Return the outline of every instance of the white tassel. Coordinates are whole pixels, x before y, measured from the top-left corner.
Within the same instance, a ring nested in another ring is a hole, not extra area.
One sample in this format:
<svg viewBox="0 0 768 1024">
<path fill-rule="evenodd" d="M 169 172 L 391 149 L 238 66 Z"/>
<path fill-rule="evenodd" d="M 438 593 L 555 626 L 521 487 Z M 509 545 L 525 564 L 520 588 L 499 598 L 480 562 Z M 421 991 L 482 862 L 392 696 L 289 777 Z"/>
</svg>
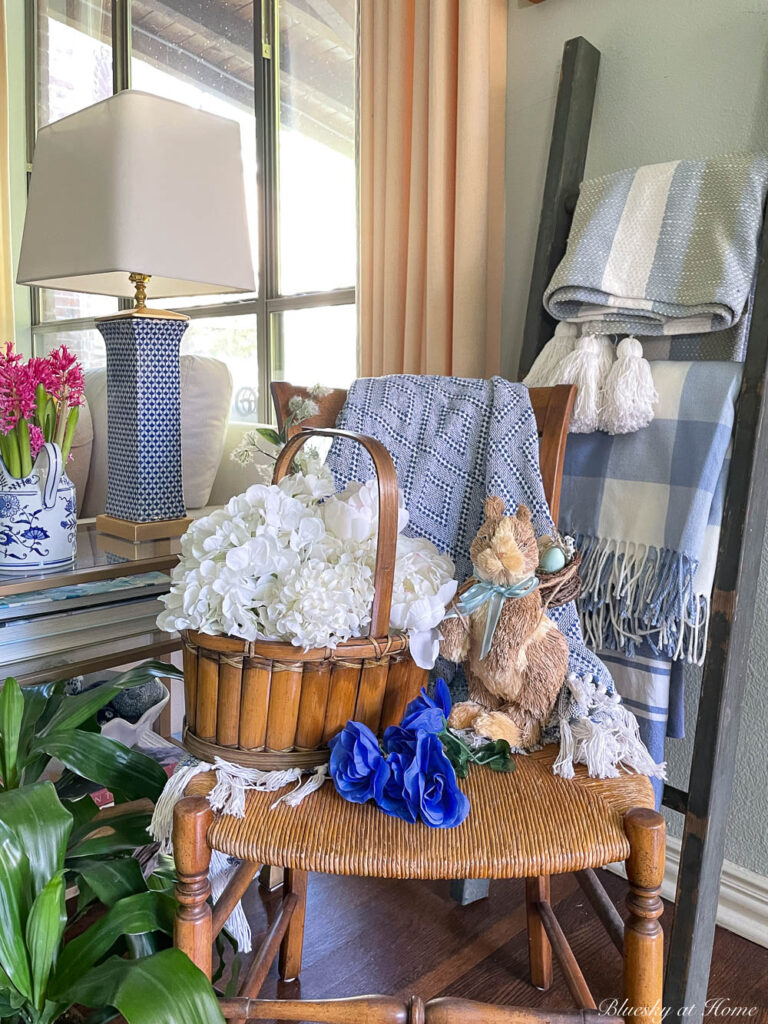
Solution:
<svg viewBox="0 0 768 1024">
<path fill-rule="evenodd" d="M 173 813 L 175 805 L 182 797 L 189 783 L 196 775 L 213 770 L 213 765 L 201 761 L 179 765 L 174 773 L 169 779 L 156 803 L 151 821 L 147 830 L 154 840 L 160 844 L 160 852 L 166 854 L 172 853 L 172 846 L 171 841 L 173 825 Z"/>
<path fill-rule="evenodd" d="M 240 862 L 214 849 L 211 854 L 209 873 L 212 900 L 215 905 L 239 866 Z M 237 944 L 239 953 L 247 953 L 252 951 L 252 935 L 250 926 L 240 901 L 239 900 L 223 926 Z"/>
<path fill-rule="evenodd" d="M 283 803 L 289 806 L 296 806 L 302 802 L 308 795 L 322 787 L 328 776 L 329 766 L 326 764 L 321 764 L 316 768 L 314 773 L 302 784 L 300 784 L 293 790 L 282 795 L 271 805 L 271 809 Z"/>
<path fill-rule="evenodd" d="M 642 345 L 635 337 L 627 337 L 620 342 L 617 349 L 617 359 L 611 370 L 605 385 L 603 400 L 599 416 L 599 428 L 613 435 L 631 433 L 648 426 L 654 418 L 654 407 L 658 400 L 658 394 L 654 385 L 650 364 L 644 357 Z"/>
<path fill-rule="evenodd" d="M 573 758 L 575 749 L 573 734 L 568 718 L 564 716 L 559 718 L 560 746 L 558 755 L 553 765 L 553 772 L 563 778 L 570 779 L 574 776 Z"/>
<path fill-rule="evenodd" d="M 574 433 L 590 433 L 598 429 L 599 411 L 603 402 L 603 390 L 615 357 L 614 348 L 608 335 L 588 335 L 577 342 L 574 351 L 564 359 L 560 366 L 558 378 L 553 384 L 576 384 L 577 390 L 569 430 Z"/>
<path fill-rule="evenodd" d="M 549 387 L 559 382 L 560 365 L 565 357 L 572 352 L 576 343 L 577 333 L 577 328 L 575 324 L 560 321 L 555 330 L 554 337 L 547 343 L 537 357 L 523 382 L 528 388 L 539 387 Z"/>
</svg>

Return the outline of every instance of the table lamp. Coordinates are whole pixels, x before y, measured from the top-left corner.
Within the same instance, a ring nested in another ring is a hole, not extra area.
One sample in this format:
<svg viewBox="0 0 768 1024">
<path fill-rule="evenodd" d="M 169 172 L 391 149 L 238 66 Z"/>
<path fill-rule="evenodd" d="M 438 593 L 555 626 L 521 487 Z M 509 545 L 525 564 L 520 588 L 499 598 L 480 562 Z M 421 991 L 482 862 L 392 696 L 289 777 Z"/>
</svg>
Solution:
<svg viewBox="0 0 768 1024">
<path fill-rule="evenodd" d="M 179 345 L 190 318 L 181 314 L 146 307 L 147 292 L 154 298 L 254 291 L 255 287 L 247 223 L 239 123 L 147 93 L 129 89 L 41 129 L 37 138 L 17 279 L 22 284 L 135 299 L 135 308 L 95 321 L 107 345 L 108 487 L 105 514 L 96 520 L 101 530 L 133 541 L 179 535 L 187 526 L 182 483 Z"/>
</svg>

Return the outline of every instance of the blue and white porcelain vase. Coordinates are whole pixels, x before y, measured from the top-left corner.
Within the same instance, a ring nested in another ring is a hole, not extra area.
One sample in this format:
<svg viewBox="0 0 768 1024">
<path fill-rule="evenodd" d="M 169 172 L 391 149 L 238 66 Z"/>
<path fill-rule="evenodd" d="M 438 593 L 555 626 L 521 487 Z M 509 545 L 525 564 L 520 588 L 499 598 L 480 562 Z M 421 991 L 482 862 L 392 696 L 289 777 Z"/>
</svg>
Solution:
<svg viewBox="0 0 768 1024">
<path fill-rule="evenodd" d="M 22 479 L 13 478 L 0 458 L 0 572 L 32 573 L 65 568 L 73 562 L 76 554 L 77 524 L 76 489 L 66 474 L 61 450 L 57 444 L 47 442 L 38 454 L 30 475 Z"/>
</svg>

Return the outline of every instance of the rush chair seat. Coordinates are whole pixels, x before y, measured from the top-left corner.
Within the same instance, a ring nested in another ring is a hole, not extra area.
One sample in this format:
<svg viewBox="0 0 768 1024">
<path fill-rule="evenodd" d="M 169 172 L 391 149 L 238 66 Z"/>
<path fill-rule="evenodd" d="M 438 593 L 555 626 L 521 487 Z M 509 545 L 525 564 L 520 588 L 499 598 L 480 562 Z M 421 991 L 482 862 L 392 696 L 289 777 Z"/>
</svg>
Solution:
<svg viewBox="0 0 768 1024">
<path fill-rule="evenodd" d="M 600 1014 L 549 902 L 549 876 L 573 871 L 610 937 L 624 955 L 624 996 L 633 1012 L 656 1024 L 661 1016 L 663 969 L 660 889 L 664 870 L 665 820 L 655 812 L 652 785 L 645 776 L 624 774 L 614 779 L 593 779 L 579 764 L 571 781 L 553 775 L 554 746 L 516 758 L 516 770 L 508 775 L 472 767 L 463 787 L 471 802 L 471 813 L 458 829 L 433 829 L 385 815 L 374 806 L 348 803 L 328 783 L 296 807 L 274 806 L 275 794 L 249 791 L 244 818 L 213 815 L 206 796 L 215 784 L 213 773 L 195 776 L 174 812 L 174 848 L 178 879 L 175 942 L 210 978 L 212 967 L 212 944 L 223 923 L 263 864 L 285 868 L 281 908 L 260 946 L 242 984 L 239 997 L 220 1001 L 227 1019 L 309 1020 L 339 1024 L 531 1024 L 535 1021 L 619 1020 Z M 451 999 L 401 1001 L 378 995 L 348 1000 L 263 1000 L 256 998 L 276 956 L 282 979 L 298 978 L 301 966 L 308 871 L 346 875 L 407 879 L 525 878 L 531 983 L 543 990 L 552 984 L 552 953 L 556 954 L 578 1011 L 558 1014 Z M 575 388 L 532 389 L 531 398 L 540 433 L 540 461 L 546 496 L 556 519 L 568 424 Z M 626 927 L 594 874 L 594 868 L 625 860 L 630 889 Z M 243 861 L 213 910 L 209 904 L 208 870 L 212 849 Z M 320 401 L 320 413 L 304 426 L 332 426 L 344 400 L 344 391 L 333 391 Z M 308 394 L 287 384 L 272 384 L 279 425 L 283 424 L 291 396 Z"/>
</svg>

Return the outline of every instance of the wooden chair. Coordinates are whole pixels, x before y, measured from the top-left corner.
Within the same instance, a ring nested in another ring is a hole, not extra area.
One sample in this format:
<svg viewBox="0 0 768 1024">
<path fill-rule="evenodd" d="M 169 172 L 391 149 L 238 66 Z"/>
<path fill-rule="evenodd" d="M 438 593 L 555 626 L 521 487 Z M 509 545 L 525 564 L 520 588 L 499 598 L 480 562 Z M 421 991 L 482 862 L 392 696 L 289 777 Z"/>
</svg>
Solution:
<svg viewBox="0 0 768 1024">
<path fill-rule="evenodd" d="M 610 937 L 624 955 L 624 995 L 633 1012 L 652 1024 L 661 1020 L 663 957 L 660 889 L 664 870 L 665 820 L 655 812 L 652 787 L 647 777 L 627 774 L 615 779 L 590 779 L 583 766 L 577 766 L 574 780 L 559 779 L 553 773 L 554 747 L 517 758 L 516 771 L 509 776 L 474 768 L 462 785 L 471 802 L 471 814 L 459 829 L 437 830 L 386 816 L 374 806 L 346 803 L 329 783 L 297 807 L 273 806 L 274 794 L 249 792 L 244 819 L 213 815 L 206 797 L 215 783 L 213 775 L 197 775 L 174 811 L 174 850 L 178 876 L 175 942 L 210 978 L 213 939 L 263 864 L 285 868 L 282 905 L 258 950 L 236 998 L 221 1000 L 222 1013 L 229 1019 L 311 1020 L 331 1024 L 525 1024 L 597 1020 L 618 1024 L 619 1019 L 600 1014 L 549 901 L 551 875 L 573 871 Z M 552 984 L 552 953 L 557 957 L 578 1011 L 559 1014 L 452 999 L 400 1001 L 377 995 L 347 1000 L 263 1000 L 256 998 L 276 956 L 282 979 L 298 978 L 301 966 L 308 872 L 414 879 L 476 879 L 525 878 L 530 975 L 533 985 L 544 990 Z M 561 387 L 530 392 L 541 437 L 540 459 L 547 497 L 557 515 L 567 429 L 575 388 Z M 624 859 L 630 887 L 626 928 L 593 869 Z M 243 861 L 213 910 L 209 904 L 208 870 L 212 849 Z M 337 389 L 320 401 L 320 414 L 303 425 L 326 426 L 334 423 L 346 393 Z M 286 422 L 289 398 L 306 391 L 278 382 L 271 386 L 280 424 Z"/>
</svg>

